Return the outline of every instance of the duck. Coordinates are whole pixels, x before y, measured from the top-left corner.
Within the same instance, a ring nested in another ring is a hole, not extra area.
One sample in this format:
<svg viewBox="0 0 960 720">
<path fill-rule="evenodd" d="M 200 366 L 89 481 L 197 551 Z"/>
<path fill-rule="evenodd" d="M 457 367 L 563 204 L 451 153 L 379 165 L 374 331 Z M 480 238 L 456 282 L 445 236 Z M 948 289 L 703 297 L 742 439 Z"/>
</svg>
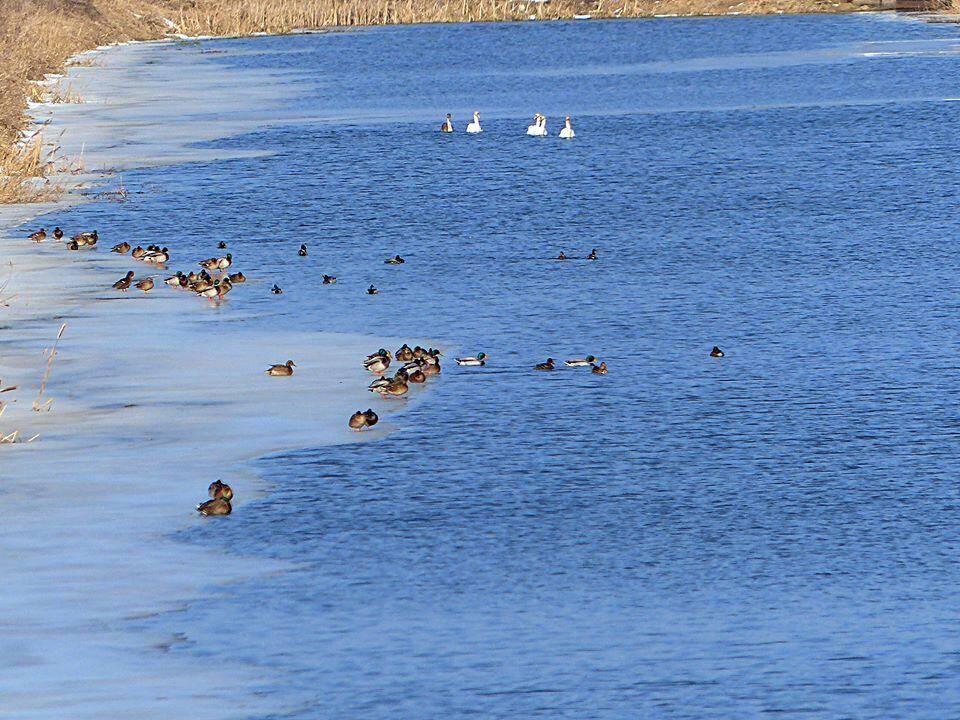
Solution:
<svg viewBox="0 0 960 720">
<path fill-rule="evenodd" d="M 222 240 L 218 242 L 217 248 L 220 249 L 227 249 L 228 246 L 226 242 Z"/>
<path fill-rule="evenodd" d="M 348 423 L 349 427 L 359 432 L 365 427 L 371 427 L 379 422 L 379 417 L 373 410 L 369 408 L 365 411 L 358 410 L 350 417 Z"/>
<path fill-rule="evenodd" d="M 210 258 L 197 263 L 202 267 L 209 270 L 224 270 L 230 267 L 232 263 L 232 254 L 228 252 L 225 256 L 221 257 Z"/>
<path fill-rule="evenodd" d="M 332 284 L 336 284 L 337 280 L 336 276 L 332 276 L 324 274 L 322 277 L 322 284 L 327 285 Z"/>
<path fill-rule="evenodd" d="M 95 231 L 88 231 L 79 233 L 73 236 L 71 240 L 76 242 L 78 245 L 91 244 L 96 244 L 98 237 L 98 231 L 94 230 Z"/>
<path fill-rule="evenodd" d="M 222 278 L 219 282 L 219 284 L 215 283 L 217 286 L 217 295 L 218 299 L 222 299 L 226 294 L 232 290 L 233 284 L 229 277 Z"/>
<path fill-rule="evenodd" d="M 291 360 L 289 360 L 285 363 L 272 365 L 265 371 L 267 375 L 276 376 L 290 376 L 294 373 L 293 368 L 297 365 Z"/>
<path fill-rule="evenodd" d="M 382 394 L 385 390 L 386 386 L 392 381 L 388 378 L 382 377 L 377 377 L 368 386 L 368 390 L 371 392 L 377 392 Z"/>
<path fill-rule="evenodd" d="M 302 257 L 306 257 L 308 253 L 307 248 L 305 244 L 301 244 L 300 248 L 298 252 L 298 256 Z"/>
<path fill-rule="evenodd" d="M 79 245 L 76 241 L 72 240 L 68 242 L 67 247 L 68 250 L 75 251 L 79 250 Z"/>
<path fill-rule="evenodd" d="M 147 252 L 145 249 L 138 245 L 138 246 L 132 249 L 131 256 L 135 259 L 141 259 Z M 129 243 L 123 243 L 120 245 L 127 244 Z"/>
<path fill-rule="evenodd" d="M 196 507 L 197 512 L 204 516 L 223 516 L 231 514 L 232 508 L 230 501 L 222 497 L 203 502 Z"/>
<path fill-rule="evenodd" d="M 473 121 L 467 125 L 466 130 L 467 133 L 473 134 L 482 133 L 482 128 L 480 122 L 479 111 L 474 111 L 473 116 Z"/>
<path fill-rule="evenodd" d="M 228 275 L 229 282 L 233 284 L 241 284 L 246 282 L 246 278 L 243 271 Z"/>
<path fill-rule="evenodd" d="M 427 377 L 439 375 L 441 371 L 439 360 L 435 359 L 431 362 L 427 362 L 422 366 L 421 371 Z"/>
<path fill-rule="evenodd" d="M 407 378 L 408 382 L 412 383 L 421 384 L 426 382 L 427 376 L 420 367 L 417 367 L 411 371 L 407 373 Z"/>
<path fill-rule="evenodd" d="M 395 265 L 404 264 L 405 260 L 398 254 L 393 257 L 394 258 L 389 258 L 385 260 L 385 264 Z"/>
<path fill-rule="evenodd" d="M 389 354 L 386 350 L 381 349 L 379 353 L 373 355 L 364 360 L 364 368 L 373 373 L 380 374 L 386 371 L 389 367 L 391 362 L 391 358 Z"/>
<path fill-rule="evenodd" d="M 366 356 L 365 361 L 369 361 L 374 360 L 378 358 L 385 357 L 389 359 L 393 359 L 392 355 L 389 351 L 384 348 L 379 348 L 376 352 Z"/>
<path fill-rule="evenodd" d="M 569 258 L 566 256 L 564 251 L 561 251 L 557 257 L 556 259 L 561 261 L 566 260 Z"/>
<path fill-rule="evenodd" d="M 230 486 L 218 479 L 208 486 L 208 493 L 211 499 L 223 499 L 229 502 L 233 500 L 233 492 Z"/>
<path fill-rule="evenodd" d="M 710 352 L 710 356 L 716 358 L 724 358 L 725 354 L 718 346 L 714 346 Z"/>
<path fill-rule="evenodd" d="M 382 392 L 385 396 L 396 397 L 400 397 L 406 394 L 409 389 L 408 383 L 406 378 L 402 376 L 397 376 L 384 387 Z"/>
<path fill-rule="evenodd" d="M 473 357 L 456 358 L 456 363 L 461 366 L 481 366 L 485 365 L 486 354 L 482 352 Z"/>
<path fill-rule="evenodd" d="M 283 290 L 276 284 L 275 283 L 271 289 L 271 293 L 277 295 L 282 294 Z"/>
<path fill-rule="evenodd" d="M 164 248 L 147 253 L 140 258 L 145 262 L 160 265 L 166 263 L 169 259 L 169 250 L 165 246 Z"/>
<path fill-rule="evenodd" d="M 598 259 L 597 251 L 594 247 L 585 259 L 593 261 Z"/>
<path fill-rule="evenodd" d="M 136 287 L 142 291 L 146 293 L 153 289 L 155 284 L 153 278 L 149 277 L 136 283 Z"/>
<path fill-rule="evenodd" d="M 169 277 L 164 280 L 165 284 L 172 287 L 182 287 L 185 277 L 182 271 L 177 271 L 175 275 Z"/>
<path fill-rule="evenodd" d="M 47 235 L 45 228 L 41 228 L 40 230 L 33 233 L 28 236 L 28 240 L 39 243 L 46 239 Z"/>
<path fill-rule="evenodd" d="M 220 280 L 216 280 L 211 283 L 207 282 L 199 283 L 195 285 L 194 291 L 198 296 L 210 299 L 212 299 L 220 296 Z"/>
<path fill-rule="evenodd" d="M 125 254 L 131 251 L 131 246 L 129 242 L 125 241 L 115 245 L 111 248 L 111 252 L 121 254 Z M 139 258 L 143 254 L 141 251 L 140 255 L 136 255 L 133 257 Z M 137 248 L 141 250 L 143 248 Z"/>
<path fill-rule="evenodd" d="M 545 363 L 540 363 L 535 366 L 535 369 L 539 371 L 553 371 L 555 368 L 555 363 L 553 358 L 548 358 Z"/>
<path fill-rule="evenodd" d="M 53 237 L 58 241 L 62 239 L 64 235 L 63 231 L 58 225 L 53 232 Z"/>
<path fill-rule="evenodd" d="M 571 120 L 570 116 L 565 116 L 565 124 L 559 133 L 559 137 L 563 139 L 572 139 L 575 137 L 575 133 L 573 129 L 571 124 Z"/>
<path fill-rule="evenodd" d="M 370 295 L 375 295 L 379 293 L 379 291 L 374 285 L 370 285 L 367 290 L 366 293 Z"/>
<path fill-rule="evenodd" d="M 414 359 L 413 350 L 405 343 L 395 352 L 395 358 L 399 361 L 404 362 L 408 362 Z"/>
<path fill-rule="evenodd" d="M 564 364 L 569 367 L 584 367 L 591 366 L 597 359 L 594 355 L 589 355 L 581 359 L 573 359 L 564 361 Z"/>
<path fill-rule="evenodd" d="M 444 121 L 441 126 L 440 131 L 444 133 L 450 133 L 454 132 L 452 121 L 452 115 L 448 112 L 445 117 Z"/>
<path fill-rule="evenodd" d="M 122 291 L 127 291 L 131 287 L 133 279 L 135 274 L 134 271 L 129 271 L 125 276 L 113 284 L 112 288 Z"/>
<path fill-rule="evenodd" d="M 593 364 L 591 370 L 592 374 L 600 375 L 604 375 L 608 374 L 607 366 L 605 360 L 598 365 Z"/>
<path fill-rule="evenodd" d="M 379 417 L 376 412 L 369 408 L 363 412 L 366 420 L 367 427 L 371 427 L 375 425 L 379 422 Z"/>
</svg>

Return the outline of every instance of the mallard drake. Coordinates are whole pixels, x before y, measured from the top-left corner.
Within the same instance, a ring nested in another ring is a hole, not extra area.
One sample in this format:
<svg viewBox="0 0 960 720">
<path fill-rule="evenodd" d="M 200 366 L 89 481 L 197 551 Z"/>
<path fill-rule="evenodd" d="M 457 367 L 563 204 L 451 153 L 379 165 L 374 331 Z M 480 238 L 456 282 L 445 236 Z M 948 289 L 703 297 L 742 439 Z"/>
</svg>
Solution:
<svg viewBox="0 0 960 720">
<path fill-rule="evenodd" d="M 131 287 L 133 279 L 135 274 L 134 271 L 129 271 L 125 276 L 113 284 L 113 288 L 122 291 L 126 291 Z"/>
<path fill-rule="evenodd" d="M 125 254 L 131 251 L 131 246 L 129 242 L 124 241 L 116 245 L 111 248 L 111 252 L 121 254 Z M 143 253 L 139 255 L 134 255 L 135 258 L 139 258 Z M 142 251 L 142 247 L 137 249 Z"/>
<path fill-rule="evenodd" d="M 370 295 L 374 295 L 379 293 L 378 289 L 373 285 L 370 285 L 366 292 Z"/>
<path fill-rule="evenodd" d="M 211 299 L 219 297 L 221 281 L 217 280 L 211 283 L 198 283 L 195 290 L 196 294 L 205 298 Z"/>
<path fill-rule="evenodd" d="M 159 265 L 169 261 L 169 249 L 165 247 L 162 249 L 146 253 L 141 259 L 145 262 Z"/>
<path fill-rule="evenodd" d="M 591 370 L 592 374 L 603 375 L 609 374 L 605 360 L 598 365 L 594 364 Z"/>
<path fill-rule="evenodd" d="M 378 374 L 385 372 L 389 367 L 391 362 L 391 358 L 389 354 L 386 350 L 382 350 L 364 360 L 363 364 L 365 369 L 373 373 Z"/>
<path fill-rule="evenodd" d="M 385 264 L 397 265 L 405 263 L 405 260 L 399 255 L 394 256 L 385 260 Z"/>
<path fill-rule="evenodd" d="M 233 500 L 233 492 L 230 486 L 218 479 L 208 486 L 208 493 L 211 499 L 223 499 L 229 502 Z"/>
<path fill-rule="evenodd" d="M 395 352 L 395 358 L 399 361 L 408 362 L 414 359 L 413 350 L 405 343 Z"/>
<path fill-rule="evenodd" d="M 597 251 L 594 247 L 585 259 L 590 260 L 592 261 L 598 259 Z"/>
<path fill-rule="evenodd" d="M 165 284 L 172 287 L 181 287 L 184 276 L 182 271 L 177 271 L 175 275 L 169 277 L 164 280 Z"/>
<path fill-rule="evenodd" d="M 293 373 L 293 369 L 296 365 L 292 360 L 288 360 L 285 364 L 276 364 L 272 365 L 266 370 L 266 374 L 273 376 L 291 376 Z"/>
<path fill-rule="evenodd" d="M 373 380 L 368 386 L 368 390 L 372 392 L 376 392 L 383 393 L 386 387 L 391 381 L 391 379 L 383 377 L 378 377 Z"/>
<path fill-rule="evenodd" d="M 95 229 L 94 231 L 81 232 L 73 236 L 70 240 L 77 242 L 78 245 L 91 244 L 96 244 L 98 237 L 98 233 Z"/>
<path fill-rule="evenodd" d="M 710 353 L 710 357 L 721 358 L 725 356 L 725 354 L 718 346 L 714 346 Z"/>
<path fill-rule="evenodd" d="M 365 361 L 373 360 L 382 357 L 386 357 L 390 359 L 393 359 L 392 353 L 384 348 L 379 348 L 376 352 L 366 356 Z"/>
<path fill-rule="evenodd" d="M 337 278 L 334 276 L 330 276 L 325 274 L 322 276 L 323 280 L 322 284 L 334 284 L 337 282 Z"/>
<path fill-rule="evenodd" d="M 427 350 L 418 345 L 413 349 L 413 359 L 420 359 L 424 358 L 427 354 Z"/>
<path fill-rule="evenodd" d="M 58 241 L 62 239 L 64 235 L 64 233 L 58 225 L 53 232 L 53 237 Z"/>
<path fill-rule="evenodd" d="M 307 248 L 305 244 L 301 244 L 300 248 L 298 252 L 298 256 L 303 257 L 307 256 L 308 253 Z"/>
<path fill-rule="evenodd" d="M 282 294 L 283 290 L 276 284 L 275 283 L 271 289 L 271 293 L 277 295 Z"/>
<path fill-rule="evenodd" d="M 226 242 L 222 240 L 218 242 L 217 248 L 220 249 L 227 249 L 228 246 Z"/>
<path fill-rule="evenodd" d="M 148 277 L 136 283 L 136 287 L 142 291 L 146 293 L 153 289 L 155 284 L 153 278 Z"/>
<path fill-rule="evenodd" d="M 140 259 L 148 252 L 143 247 L 139 246 L 132 249 L 131 256 L 135 259 Z M 129 243 L 122 243 L 121 245 L 128 244 Z"/>
<path fill-rule="evenodd" d="M 561 261 L 566 260 L 568 259 L 564 252 L 562 250 L 557 257 L 556 259 Z"/>
<path fill-rule="evenodd" d="M 196 508 L 197 512 L 204 516 L 222 516 L 231 514 L 232 508 L 230 501 L 222 497 L 209 500 L 200 504 Z"/>
<path fill-rule="evenodd" d="M 197 263 L 204 268 L 210 270 L 224 270 L 230 267 L 232 263 L 232 254 L 228 252 L 225 256 L 221 257 L 210 258 Z"/>
<path fill-rule="evenodd" d="M 481 366 L 485 365 L 486 353 L 480 352 L 474 357 L 456 358 L 456 363 L 461 366 Z"/>
<path fill-rule="evenodd" d="M 573 359 L 564 361 L 564 364 L 569 367 L 584 367 L 591 366 L 597 359 L 594 355 L 589 355 L 582 359 Z"/>
<path fill-rule="evenodd" d="M 242 271 L 237 273 L 231 274 L 228 277 L 231 283 L 236 284 L 241 284 L 246 282 L 246 278 Z"/>
<path fill-rule="evenodd" d="M 46 239 L 47 235 L 45 229 L 41 228 L 40 230 L 33 233 L 28 236 L 28 240 L 39 243 Z"/>
<path fill-rule="evenodd" d="M 546 362 L 537 364 L 535 367 L 536 370 L 541 371 L 553 371 L 555 368 L 555 363 L 553 358 L 548 358 Z"/>
<path fill-rule="evenodd" d="M 443 122 L 441 126 L 440 131 L 444 133 L 450 133 L 455 132 L 452 123 L 452 115 L 449 113 L 447 113 Z"/>
</svg>

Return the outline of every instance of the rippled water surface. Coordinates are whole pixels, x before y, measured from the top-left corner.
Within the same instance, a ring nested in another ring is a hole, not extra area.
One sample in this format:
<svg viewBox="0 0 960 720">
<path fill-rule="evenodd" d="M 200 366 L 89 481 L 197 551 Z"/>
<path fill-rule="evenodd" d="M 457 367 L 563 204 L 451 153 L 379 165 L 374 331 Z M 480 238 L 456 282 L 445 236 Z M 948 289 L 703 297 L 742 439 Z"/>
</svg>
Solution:
<svg viewBox="0 0 960 720">
<path fill-rule="evenodd" d="M 237 554 L 294 560 L 295 570 L 223 589 L 163 622 L 192 640 L 171 650 L 218 661 L 238 659 L 268 669 L 262 688 L 298 718 L 623 717 L 702 718 L 786 717 L 941 718 L 960 715 L 957 537 L 960 331 L 956 243 L 960 117 L 956 29 L 875 16 L 409 27 L 209 43 L 196 61 L 283 72 L 290 88 L 276 109 L 278 126 L 214 144 L 264 152 L 262 156 L 137 171 L 123 178 L 129 187 L 149 189 L 130 204 L 77 207 L 71 220 L 164 237 L 194 255 L 222 235 L 255 283 L 233 293 L 220 314 L 253 324 L 429 338 L 449 351 L 443 374 L 401 419 L 402 429 L 379 442 L 315 448 L 263 460 L 259 468 L 274 488 L 266 498 L 182 538 Z M 535 362 L 590 354 L 609 362 L 608 377 L 571 369 L 536 374 Z M 477 108 L 486 129 L 479 137 L 435 132 L 446 111 L 461 129 Z M 486 369 L 457 368 L 448 356 L 482 351 L 492 358 Z M 548 114 L 551 139 L 522 134 L 535 110 Z M 574 116 L 575 142 L 555 138 L 564 114 Z M 551 261 L 560 250 L 580 259 L 595 247 L 601 260 Z M 408 259 L 402 268 L 382 264 L 396 252 Z M 318 286 L 321 272 L 339 276 L 336 286 Z M 728 352 L 722 361 L 707 357 L 714 343 Z"/>
</svg>

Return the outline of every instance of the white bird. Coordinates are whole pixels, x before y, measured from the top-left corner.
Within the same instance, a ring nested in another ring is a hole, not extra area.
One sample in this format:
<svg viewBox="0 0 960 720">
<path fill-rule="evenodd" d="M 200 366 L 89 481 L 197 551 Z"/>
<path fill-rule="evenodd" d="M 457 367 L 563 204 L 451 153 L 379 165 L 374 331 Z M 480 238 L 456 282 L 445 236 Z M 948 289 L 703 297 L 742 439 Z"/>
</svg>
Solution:
<svg viewBox="0 0 960 720">
<path fill-rule="evenodd" d="M 546 117 L 537 112 L 535 115 L 535 124 L 527 127 L 527 135 L 531 136 L 542 137 L 547 135 L 546 124 Z"/>
<path fill-rule="evenodd" d="M 572 127 L 570 117 L 566 115 L 565 122 L 565 126 L 561 130 L 558 137 L 565 139 L 571 139 L 575 137 L 575 133 Z"/>
<path fill-rule="evenodd" d="M 466 128 L 466 132 L 473 134 L 480 133 L 482 132 L 482 128 L 480 124 L 479 112 L 475 111 L 473 114 L 473 122 L 469 123 Z"/>
</svg>

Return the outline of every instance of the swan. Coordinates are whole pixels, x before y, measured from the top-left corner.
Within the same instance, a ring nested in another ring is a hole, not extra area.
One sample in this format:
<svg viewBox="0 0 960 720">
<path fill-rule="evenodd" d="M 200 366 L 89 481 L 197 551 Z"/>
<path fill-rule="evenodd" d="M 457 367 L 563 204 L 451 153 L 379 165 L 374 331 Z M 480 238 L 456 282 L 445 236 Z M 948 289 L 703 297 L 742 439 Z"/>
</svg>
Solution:
<svg viewBox="0 0 960 720">
<path fill-rule="evenodd" d="M 565 139 L 571 139 L 575 137 L 575 133 L 572 127 L 571 122 L 571 118 L 568 116 L 566 116 L 565 121 L 565 126 L 561 130 L 558 137 Z"/>
<path fill-rule="evenodd" d="M 542 137 L 546 135 L 547 133 L 545 125 L 546 121 L 545 117 L 539 113 L 536 113 L 534 117 L 534 124 L 527 127 L 527 135 L 531 136 Z"/>
<path fill-rule="evenodd" d="M 482 128 L 480 124 L 479 112 L 475 111 L 473 114 L 473 121 L 467 125 L 466 132 L 474 134 L 482 132 Z"/>
<path fill-rule="evenodd" d="M 451 133 L 455 131 L 452 124 L 452 116 L 449 112 L 445 117 L 445 119 L 439 131 L 446 133 Z"/>
</svg>

